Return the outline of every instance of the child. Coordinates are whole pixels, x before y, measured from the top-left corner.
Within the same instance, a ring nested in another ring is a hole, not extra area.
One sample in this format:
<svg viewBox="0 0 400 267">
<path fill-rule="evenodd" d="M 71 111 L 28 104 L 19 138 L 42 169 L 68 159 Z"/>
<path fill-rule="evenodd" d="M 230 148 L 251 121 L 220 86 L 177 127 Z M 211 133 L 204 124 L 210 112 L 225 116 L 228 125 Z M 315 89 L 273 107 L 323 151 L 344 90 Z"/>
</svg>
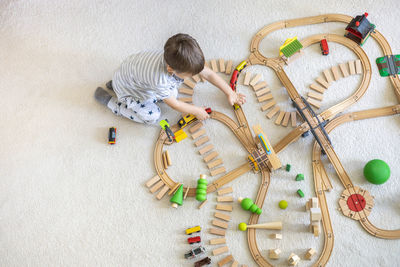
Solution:
<svg viewBox="0 0 400 267">
<path fill-rule="evenodd" d="M 143 52 L 132 55 L 125 60 L 114 74 L 113 79 L 106 84 L 107 88 L 114 91 L 117 97 L 114 97 L 101 87 L 98 87 L 95 92 L 95 99 L 100 103 L 106 106 L 116 114 L 121 115 L 133 121 L 148 124 L 152 124 L 156 123 L 160 116 L 160 109 L 156 103 L 161 100 L 172 108 L 182 113 L 189 113 L 194 115 L 198 120 L 206 120 L 209 116 L 204 108 L 182 102 L 176 99 L 178 89 L 185 78 L 198 74 L 224 92 L 230 105 L 238 104 L 241 105 L 245 103 L 245 95 L 234 92 L 227 83 L 209 68 L 204 66 L 205 61 L 202 51 L 195 39 L 186 34 L 176 34 L 168 39 L 164 47 L 164 52 Z"/>
</svg>

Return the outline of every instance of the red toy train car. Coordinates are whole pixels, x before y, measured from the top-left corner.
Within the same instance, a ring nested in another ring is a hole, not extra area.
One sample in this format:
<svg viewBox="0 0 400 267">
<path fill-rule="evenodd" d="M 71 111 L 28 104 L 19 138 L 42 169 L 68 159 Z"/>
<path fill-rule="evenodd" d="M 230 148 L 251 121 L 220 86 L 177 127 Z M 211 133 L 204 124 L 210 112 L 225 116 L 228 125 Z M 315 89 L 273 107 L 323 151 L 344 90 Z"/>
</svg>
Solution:
<svg viewBox="0 0 400 267">
<path fill-rule="evenodd" d="M 201 237 L 199 236 L 194 236 L 196 237 L 191 237 L 187 239 L 189 244 L 200 243 L 201 241 Z"/>
<path fill-rule="evenodd" d="M 320 42 L 321 52 L 322 50 L 322 55 L 328 55 L 329 53 L 329 49 L 328 44 L 326 39 L 322 39 Z"/>
</svg>

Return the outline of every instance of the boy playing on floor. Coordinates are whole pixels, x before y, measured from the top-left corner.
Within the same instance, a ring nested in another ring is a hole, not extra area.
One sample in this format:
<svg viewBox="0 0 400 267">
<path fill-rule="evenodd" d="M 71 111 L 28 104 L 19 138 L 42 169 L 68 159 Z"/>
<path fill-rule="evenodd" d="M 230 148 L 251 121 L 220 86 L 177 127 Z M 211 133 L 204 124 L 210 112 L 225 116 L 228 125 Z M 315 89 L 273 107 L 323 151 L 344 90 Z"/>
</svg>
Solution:
<svg viewBox="0 0 400 267">
<path fill-rule="evenodd" d="M 148 124 L 152 124 L 156 123 L 160 116 L 160 109 L 156 103 L 161 100 L 172 108 L 182 113 L 189 113 L 194 115 L 198 120 L 206 120 L 209 116 L 204 108 L 182 102 L 176 99 L 177 94 L 177 90 L 181 85 L 184 79 L 192 76 L 198 74 L 224 92 L 230 105 L 238 104 L 241 105 L 245 103 L 245 95 L 234 92 L 227 83 L 209 68 L 204 66 L 205 61 L 203 53 L 195 39 L 186 34 L 176 34 L 168 39 L 164 47 L 164 52 L 144 52 L 132 55 L 123 62 L 118 70 L 114 73 L 112 81 L 109 81 L 106 86 L 115 92 L 116 98 L 99 86 L 95 92 L 95 99 L 100 103 L 106 106 L 116 114 L 123 116 L 133 121 Z"/>
</svg>

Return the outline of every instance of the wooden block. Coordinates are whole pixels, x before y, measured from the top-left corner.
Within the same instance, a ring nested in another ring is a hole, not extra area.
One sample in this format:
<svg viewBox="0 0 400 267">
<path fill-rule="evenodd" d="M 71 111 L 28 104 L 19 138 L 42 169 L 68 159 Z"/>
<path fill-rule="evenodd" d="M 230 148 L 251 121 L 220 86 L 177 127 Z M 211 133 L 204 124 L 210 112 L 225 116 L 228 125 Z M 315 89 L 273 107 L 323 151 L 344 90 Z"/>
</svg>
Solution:
<svg viewBox="0 0 400 267">
<path fill-rule="evenodd" d="M 168 166 L 171 166 L 171 160 L 170 155 L 168 150 L 166 150 L 165 153 L 167 161 Z"/>
<path fill-rule="evenodd" d="M 263 89 L 262 89 L 256 92 L 256 96 L 258 97 L 263 95 L 271 91 L 270 90 L 269 88 L 265 88 Z"/>
<path fill-rule="evenodd" d="M 189 192 L 190 188 L 191 187 L 187 186 L 184 196 L 184 201 L 186 199 Z"/>
<path fill-rule="evenodd" d="M 256 91 L 257 91 L 262 88 L 267 87 L 267 83 L 265 81 L 261 81 L 263 82 L 257 83 L 254 87 L 253 85 L 253 90 Z"/>
<path fill-rule="evenodd" d="M 164 184 L 164 183 L 161 179 L 160 181 L 156 183 L 153 187 L 150 188 L 150 192 L 153 193 L 160 189 Z"/>
<path fill-rule="evenodd" d="M 160 177 L 157 175 L 155 176 L 146 182 L 146 187 L 150 187 L 156 183 L 156 182 L 160 180 Z"/>
<path fill-rule="evenodd" d="M 316 83 L 315 83 L 311 85 L 310 84 L 310 88 L 321 93 L 324 93 L 325 89 L 325 88 Z"/>
<path fill-rule="evenodd" d="M 319 236 L 320 232 L 320 226 L 319 221 L 317 224 L 313 224 L 312 227 L 312 231 L 314 235 L 315 236 Z"/>
<path fill-rule="evenodd" d="M 280 240 L 282 239 L 282 234 L 271 234 L 270 237 L 271 239 L 275 239 Z"/>
<path fill-rule="evenodd" d="M 268 109 L 276 104 L 276 101 L 274 100 L 271 101 L 261 107 L 261 110 L 264 111 Z"/>
<path fill-rule="evenodd" d="M 183 87 L 179 88 L 179 93 L 183 94 L 192 95 L 193 95 L 194 91 L 193 89 L 185 88 L 186 87 Z"/>
<path fill-rule="evenodd" d="M 217 210 L 226 211 L 230 211 L 230 213 L 233 209 L 233 206 L 231 205 L 221 204 L 217 204 L 216 207 Z"/>
<path fill-rule="evenodd" d="M 204 147 L 200 149 L 199 150 L 200 155 L 202 155 L 208 152 L 214 148 L 213 144 L 208 144 L 210 145 L 207 145 Z"/>
<path fill-rule="evenodd" d="M 280 110 L 279 106 L 276 106 L 265 115 L 270 119 Z"/>
<path fill-rule="evenodd" d="M 343 77 L 345 77 L 349 76 L 349 73 L 347 69 L 346 64 L 342 63 L 340 64 L 339 65 L 339 66 L 343 75 Z"/>
<path fill-rule="evenodd" d="M 297 126 L 296 113 L 297 112 L 291 112 L 291 125 L 292 127 L 296 127 Z"/>
<path fill-rule="evenodd" d="M 273 99 L 273 97 L 271 93 L 264 95 L 260 97 L 258 97 L 258 102 L 263 102 L 268 100 Z"/>
<path fill-rule="evenodd" d="M 200 129 L 203 125 L 203 123 L 199 121 L 189 129 L 190 134 L 191 133 L 193 133 Z"/>
<path fill-rule="evenodd" d="M 238 267 L 238 262 L 236 261 L 234 261 L 231 266 L 232 267 Z"/>
<path fill-rule="evenodd" d="M 172 187 L 168 194 L 168 195 L 172 195 L 178 188 L 181 184 L 179 183 L 177 183 L 173 186 L 175 187 Z"/>
<path fill-rule="evenodd" d="M 218 196 L 217 198 L 217 202 L 233 202 L 233 197 L 231 196 Z"/>
<path fill-rule="evenodd" d="M 221 72 L 225 72 L 225 66 L 224 59 L 219 59 L 219 71 Z"/>
<path fill-rule="evenodd" d="M 255 86 L 256 82 L 257 84 L 258 82 L 261 78 L 261 74 L 257 74 L 253 79 L 252 78 L 249 84 L 252 86 Z"/>
<path fill-rule="evenodd" d="M 163 197 L 169 189 L 168 185 L 164 185 L 164 186 L 157 195 L 156 198 L 159 200 L 163 198 Z"/>
<path fill-rule="evenodd" d="M 231 216 L 223 213 L 217 212 L 215 212 L 214 216 L 217 218 L 227 221 L 230 221 L 231 220 Z"/>
<path fill-rule="evenodd" d="M 192 78 L 196 83 L 200 82 L 201 79 L 199 74 L 195 74 L 197 75 L 192 76 Z"/>
<path fill-rule="evenodd" d="M 203 159 L 206 163 L 210 161 L 218 156 L 218 152 L 214 151 L 210 153 L 203 158 Z"/>
<path fill-rule="evenodd" d="M 288 262 L 291 266 L 296 266 L 298 264 L 300 260 L 299 256 L 293 253 L 291 253 L 289 257 Z"/>
<path fill-rule="evenodd" d="M 234 192 L 233 191 L 233 188 L 231 187 L 226 187 L 224 188 L 223 188 L 217 191 L 217 193 L 219 196 L 224 195 L 230 193 Z"/>
<path fill-rule="evenodd" d="M 222 166 L 218 168 L 210 171 L 211 176 L 215 176 L 222 173 L 225 173 L 226 171 L 225 167 Z"/>
<path fill-rule="evenodd" d="M 354 75 L 356 73 L 355 70 L 355 61 L 349 61 L 348 63 L 349 65 L 350 75 Z"/>
<path fill-rule="evenodd" d="M 228 256 L 224 258 L 218 262 L 218 267 L 220 267 L 232 261 L 233 260 L 233 256 L 231 255 Z"/>
<path fill-rule="evenodd" d="M 228 223 L 218 220 L 212 220 L 212 225 L 220 227 L 226 229 L 228 228 Z"/>
<path fill-rule="evenodd" d="M 310 220 L 313 221 L 320 221 L 322 218 L 322 214 L 320 208 L 312 208 L 311 206 L 310 211 Z"/>
<path fill-rule="evenodd" d="M 243 84 L 245 85 L 249 85 L 250 79 L 252 74 L 250 73 L 252 72 L 247 72 L 246 71 L 244 80 Z"/>
<path fill-rule="evenodd" d="M 215 256 L 228 252 L 229 250 L 227 246 L 223 246 L 225 247 L 222 247 L 215 249 L 212 251 L 213 255 L 214 256 Z"/>
<path fill-rule="evenodd" d="M 319 206 L 318 202 L 318 198 L 317 197 L 313 197 L 309 200 L 311 200 L 310 203 L 310 208 L 318 208 Z"/>
<path fill-rule="evenodd" d="M 217 64 L 215 59 L 211 60 L 211 67 L 214 72 L 218 72 L 218 69 Z"/>
<path fill-rule="evenodd" d="M 226 238 L 215 238 L 213 239 L 210 240 L 210 245 L 226 244 Z"/>
<path fill-rule="evenodd" d="M 196 147 L 198 147 L 209 141 L 209 137 L 207 136 L 205 136 L 201 138 L 194 143 Z"/>
<path fill-rule="evenodd" d="M 226 231 L 222 229 L 212 228 L 210 230 L 211 235 L 212 234 L 221 236 L 225 236 L 226 232 Z"/>
<path fill-rule="evenodd" d="M 198 207 L 198 209 L 200 209 L 206 204 L 208 200 L 207 199 L 202 202 L 201 203 Z"/>
<path fill-rule="evenodd" d="M 285 114 L 285 111 L 280 111 L 280 112 L 276 120 L 275 119 L 275 124 L 278 125 L 280 125 Z"/>
<path fill-rule="evenodd" d="M 279 258 L 281 251 L 280 249 L 270 249 L 269 252 L 269 258 L 272 259 L 279 259 Z"/>
<path fill-rule="evenodd" d="M 222 159 L 218 158 L 220 159 L 217 159 L 207 164 L 207 166 L 210 170 L 211 169 L 223 163 Z"/>
<path fill-rule="evenodd" d="M 309 97 L 322 101 L 323 97 L 323 95 L 319 93 L 315 92 L 309 92 L 308 95 Z"/>
<path fill-rule="evenodd" d="M 321 76 L 317 78 L 316 81 L 326 88 L 326 90 L 329 86 L 329 83 Z"/>
<path fill-rule="evenodd" d="M 360 60 L 356 60 L 355 65 L 356 69 L 356 73 L 358 74 L 361 74 L 362 72 L 362 64 Z"/>
<path fill-rule="evenodd" d="M 190 97 L 180 97 L 182 98 L 178 98 L 178 100 L 186 103 L 192 103 L 192 98 Z"/>
<path fill-rule="evenodd" d="M 316 252 L 313 248 L 311 248 L 306 252 L 305 259 L 310 260 L 311 260 L 311 259 Z"/>
<path fill-rule="evenodd" d="M 283 126 L 287 127 L 289 122 L 290 114 L 290 112 L 285 112 L 285 115 L 282 122 L 282 126 Z"/>
<path fill-rule="evenodd" d="M 201 129 L 192 134 L 192 138 L 195 139 L 196 139 L 201 136 L 205 134 L 206 133 L 205 129 Z"/>
<path fill-rule="evenodd" d="M 331 73 L 330 70 L 331 69 L 326 69 L 328 70 L 324 70 L 323 72 L 328 83 L 329 84 L 331 84 L 333 82 L 333 78 Z"/>
<path fill-rule="evenodd" d="M 196 85 L 197 84 L 193 82 L 190 78 L 185 78 L 183 83 L 189 87 L 193 89 Z"/>
<path fill-rule="evenodd" d="M 232 69 L 232 60 L 229 60 L 227 63 L 226 69 L 225 73 L 229 75 L 231 73 Z"/>
<path fill-rule="evenodd" d="M 333 66 L 331 69 L 332 72 L 335 80 L 336 81 L 340 79 L 339 68 L 337 66 Z"/>
<path fill-rule="evenodd" d="M 319 101 L 315 100 L 312 98 L 307 98 L 307 102 L 311 105 L 317 108 L 318 109 L 320 108 L 321 104 Z"/>
<path fill-rule="evenodd" d="M 166 158 L 166 154 L 164 153 L 163 152 L 162 157 L 164 169 L 167 169 L 168 167 L 167 159 Z"/>
</svg>

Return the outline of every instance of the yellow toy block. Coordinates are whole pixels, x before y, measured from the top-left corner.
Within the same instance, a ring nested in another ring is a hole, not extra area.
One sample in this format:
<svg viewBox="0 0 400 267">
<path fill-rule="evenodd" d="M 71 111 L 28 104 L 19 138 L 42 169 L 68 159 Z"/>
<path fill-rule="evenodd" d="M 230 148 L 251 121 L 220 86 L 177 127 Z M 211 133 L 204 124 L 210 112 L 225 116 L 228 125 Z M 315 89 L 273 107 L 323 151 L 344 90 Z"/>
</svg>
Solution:
<svg viewBox="0 0 400 267">
<path fill-rule="evenodd" d="M 186 132 L 183 131 L 183 129 L 181 129 L 179 130 L 174 133 L 175 135 L 175 141 L 178 143 L 186 138 L 187 138 L 187 136 Z"/>
</svg>

